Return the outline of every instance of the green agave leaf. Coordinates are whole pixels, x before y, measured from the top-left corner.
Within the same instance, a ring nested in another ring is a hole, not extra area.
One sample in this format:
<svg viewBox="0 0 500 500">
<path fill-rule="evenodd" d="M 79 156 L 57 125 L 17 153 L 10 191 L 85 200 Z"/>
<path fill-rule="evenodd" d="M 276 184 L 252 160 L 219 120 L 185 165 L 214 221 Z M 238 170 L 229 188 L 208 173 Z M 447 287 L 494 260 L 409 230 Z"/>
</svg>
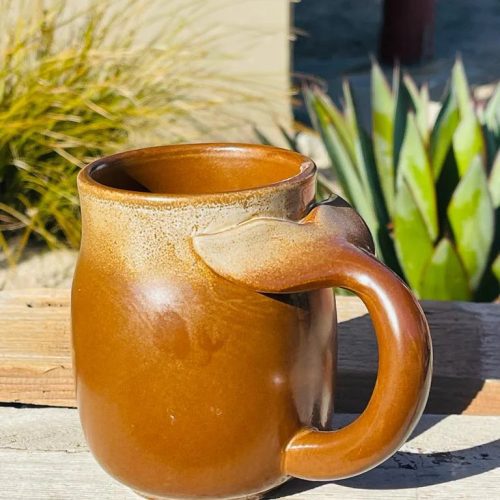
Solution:
<svg viewBox="0 0 500 500">
<path fill-rule="evenodd" d="M 456 97 L 461 116 L 464 117 L 475 114 L 474 113 L 473 101 L 471 99 L 469 87 L 463 64 L 460 58 L 457 58 L 452 69 L 452 91 Z"/>
<path fill-rule="evenodd" d="M 497 300 L 500 300 L 500 251 L 499 253 L 500 234 L 498 234 L 495 239 L 495 250 L 488 262 L 488 266 L 483 275 L 479 286 L 475 292 L 473 300 L 480 302 L 489 302 Z"/>
<path fill-rule="evenodd" d="M 315 106 L 316 98 L 315 94 L 312 89 L 307 86 L 302 87 L 302 93 L 304 98 L 304 102 L 306 106 L 307 112 L 308 110 L 308 115 L 315 130 L 319 133 L 321 131 L 319 130 L 320 126 L 319 121 L 315 111 Z"/>
<path fill-rule="evenodd" d="M 500 138 L 500 84 L 497 84 L 495 91 L 493 95 L 490 99 L 488 103 L 484 112 L 484 122 L 490 131 L 494 134 L 498 141 Z"/>
<path fill-rule="evenodd" d="M 438 227 L 445 230 L 448 228 L 449 224 L 447 211 L 452 197 L 460 180 L 455 157 L 452 149 L 450 149 L 443 164 L 439 178 L 435 182 L 435 188 L 437 197 L 438 215 Z"/>
<path fill-rule="evenodd" d="M 497 208 L 500 206 L 500 151 L 498 151 L 494 160 L 493 163 L 489 178 L 489 187 L 492 200 L 494 207 Z"/>
<path fill-rule="evenodd" d="M 499 253 L 494 261 L 492 265 L 492 270 L 494 275 L 499 282 L 500 282 L 500 253 Z"/>
<path fill-rule="evenodd" d="M 399 68 L 395 76 L 396 82 L 396 103 L 394 117 L 393 159 L 396 176 L 399 160 L 400 150 L 404 139 L 407 122 L 407 116 L 410 111 L 415 112 L 416 108 L 411 95 L 407 87 L 403 82 Z"/>
<path fill-rule="evenodd" d="M 417 111 L 417 121 L 421 135 L 426 145 L 429 143 L 430 134 L 429 121 L 429 105 L 430 101 L 429 88 L 427 84 L 424 84 L 421 89 L 420 96 L 420 105 Z"/>
<path fill-rule="evenodd" d="M 421 215 L 420 211 L 410 190 L 406 181 L 403 180 L 396 195 L 394 215 L 394 240 L 397 255 L 407 281 L 418 297 L 421 297 L 420 290 L 421 278 L 423 270 L 433 253 L 433 245 L 426 224 Z"/>
<path fill-rule="evenodd" d="M 486 154 L 487 158 L 487 165 L 492 165 L 494 161 L 497 152 L 500 147 L 500 138 L 495 137 L 495 133 L 484 124 L 482 124 L 481 128 L 485 143 Z"/>
<path fill-rule="evenodd" d="M 420 137 L 416 123 L 415 117 L 413 113 L 408 113 L 406 132 L 401 150 L 398 171 L 398 176 L 397 189 L 399 189 L 403 179 L 407 182 L 427 228 L 428 234 L 433 241 L 437 238 L 438 232 L 438 220 L 436 194 L 433 176 L 425 148 Z"/>
<path fill-rule="evenodd" d="M 256 137 L 260 144 L 265 145 L 272 145 L 272 143 L 265 133 L 263 133 L 258 127 L 254 127 L 253 130 Z"/>
<path fill-rule="evenodd" d="M 363 162 L 363 158 L 360 149 L 360 138 L 359 136 L 362 129 L 359 125 L 358 114 L 351 87 L 347 80 L 344 80 L 342 85 L 344 101 L 344 110 L 345 122 L 350 134 L 353 154 L 353 161 L 358 164 L 360 173 L 363 177 L 365 184 L 368 185 L 368 180 L 366 174 L 366 168 L 360 168 L 365 166 L 359 161 Z"/>
<path fill-rule="evenodd" d="M 431 162 L 434 175 L 434 178 L 438 178 L 452 141 L 452 138 L 459 121 L 459 113 L 457 103 L 453 93 L 448 91 L 437 117 L 430 137 L 430 150 Z"/>
<path fill-rule="evenodd" d="M 459 124 L 453 135 L 453 148 L 458 168 L 459 175 L 462 177 L 467 171 L 471 164 L 479 155 L 482 159 L 484 165 L 486 162 L 486 147 L 479 121 L 473 114 L 469 114 L 460 120 Z"/>
<path fill-rule="evenodd" d="M 472 290 L 476 288 L 486 267 L 494 235 L 494 209 L 489 193 L 488 184 L 481 159 L 478 155 L 472 163 L 468 170 L 462 178 L 453 195 L 448 208 L 448 216 L 455 240 L 457 250 L 467 272 L 469 285 Z"/>
<path fill-rule="evenodd" d="M 297 142 L 295 135 L 289 133 L 283 126 L 279 125 L 278 128 L 283 138 L 286 143 L 288 148 L 293 151 L 298 151 L 298 147 Z M 256 137 L 260 144 L 264 145 L 275 146 L 275 143 L 261 130 L 257 127 L 253 127 L 253 131 Z"/>
<path fill-rule="evenodd" d="M 451 242 L 447 238 L 443 238 L 436 247 L 431 258 L 425 267 L 422 274 L 420 288 L 421 298 L 429 300 L 470 300 L 472 297 L 467 280 L 467 276 L 459 257 Z"/>
<path fill-rule="evenodd" d="M 340 139 L 350 158 L 354 162 L 355 160 L 355 148 L 354 143 L 356 136 L 356 131 L 351 129 L 349 122 L 326 94 L 318 89 L 314 91 L 315 97 L 319 100 L 325 113 L 327 114 L 331 122 L 334 126 Z"/>
<path fill-rule="evenodd" d="M 393 120 L 395 108 L 395 101 L 392 93 L 380 67 L 373 62 L 371 74 L 371 92 L 372 114 L 373 146 L 377 169 L 388 212 L 392 215 L 394 204 L 394 184 L 395 178 L 393 152 L 394 124 Z"/>
<path fill-rule="evenodd" d="M 419 91 L 413 79 L 409 75 L 405 75 L 403 79 L 405 85 L 411 97 L 415 111 L 416 119 L 418 128 L 423 141 L 427 145 L 429 141 L 429 122 L 428 111 L 430 98 L 429 95 L 428 85 L 424 84 L 419 93 Z"/>
<path fill-rule="evenodd" d="M 314 93 L 309 90 L 304 92 L 304 96 L 313 122 L 319 133 L 320 133 L 336 174 L 340 183 L 344 193 L 353 206 L 357 209 L 365 220 L 369 227 L 376 226 L 377 222 L 371 206 L 364 190 L 356 169 L 333 124 L 324 108 L 323 102 L 319 100 Z"/>
<path fill-rule="evenodd" d="M 279 129 L 287 144 L 290 150 L 295 151 L 297 151 L 297 142 L 296 137 L 295 135 L 290 133 L 281 125 L 279 125 Z"/>
<path fill-rule="evenodd" d="M 353 134 L 355 149 L 355 161 L 359 167 L 365 191 L 370 201 L 374 215 L 373 214 L 374 221 L 373 226 L 369 224 L 375 243 L 377 255 L 396 272 L 401 272 L 396 257 L 392 240 L 389 231 L 389 218 L 376 167 L 372 143 L 367 133 L 360 125 L 358 109 L 350 87 L 348 83 L 344 82 L 345 115 Z"/>
<path fill-rule="evenodd" d="M 345 115 L 354 140 L 354 151 L 355 155 L 354 160 L 358 167 L 365 191 L 369 197 L 377 217 L 385 225 L 388 221 L 388 216 L 377 172 L 373 150 L 373 146 L 367 133 L 360 125 L 358 109 L 351 88 L 347 81 L 344 81 L 343 90 L 345 102 Z"/>
<path fill-rule="evenodd" d="M 418 107 L 421 98 L 420 93 L 417 86 L 415 82 L 409 74 L 404 74 L 403 79 L 403 80 L 412 99 L 415 107 Z"/>
</svg>

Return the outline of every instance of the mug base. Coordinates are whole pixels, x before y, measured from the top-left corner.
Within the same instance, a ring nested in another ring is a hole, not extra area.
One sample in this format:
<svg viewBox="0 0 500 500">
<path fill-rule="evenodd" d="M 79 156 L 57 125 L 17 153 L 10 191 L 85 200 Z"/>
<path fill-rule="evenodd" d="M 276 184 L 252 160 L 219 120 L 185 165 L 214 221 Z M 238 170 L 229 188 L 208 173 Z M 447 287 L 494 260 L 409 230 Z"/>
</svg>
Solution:
<svg viewBox="0 0 500 500">
<path fill-rule="evenodd" d="M 168 497 L 148 496 L 145 495 L 134 490 L 134 491 L 138 496 L 143 498 L 147 500 L 179 500 L 177 499 Z M 236 497 L 229 499 L 232 500 L 260 500 L 264 497 L 264 493 L 253 495 L 248 496 Z M 196 498 L 191 499 L 196 500 Z M 183 499 L 186 500 L 190 500 L 188 499 Z"/>
</svg>

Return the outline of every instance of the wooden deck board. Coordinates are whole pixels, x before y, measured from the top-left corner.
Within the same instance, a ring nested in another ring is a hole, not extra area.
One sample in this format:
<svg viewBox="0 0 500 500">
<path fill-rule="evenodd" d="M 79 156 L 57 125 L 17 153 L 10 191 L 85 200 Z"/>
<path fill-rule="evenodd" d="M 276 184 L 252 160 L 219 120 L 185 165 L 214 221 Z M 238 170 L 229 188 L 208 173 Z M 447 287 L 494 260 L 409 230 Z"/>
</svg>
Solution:
<svg viewBox="0 0 500 500">
<path fill-rule="evenodd" d="M 70 290 L 50 289 L 0 291 L 0 401 L 59 406 L 74 406 L 70 337 Z M 430 400 L 426 411 L 432 413 L 458 413 L 490 415 L 500 415 L 500 305 L 451 302 L 424 302 L 423 306 L 430 324 L 434 347 L 434 374 Z M 369 318 L 361 301 L 354 297 L 337 297 L 338 318 L 340 323 L 339 352 L 339 373 L 336 406 L 339 411 L 359 413 L 367 402 L 376 376 L 377 361 L 375 340 Z"/>
<path fill-rule="evenodd" d="M 411 440 L 393 457 L 375 469 L 359 477 L 335 483 L 316 483 L 294 480 L 268 495 L 268 499 L 324 500 L 343 499 L 357 500 L 396 499 L 442 500 L 457 499 L 492 499 L 500 497 L 500 417 L 424 415 Z M 83 438 L 76 410 L 57 408 L 24 408 L 0 407 L 0 499 L 10 500 L 23 499 L 91 500 L 137 499 L 138 497 L 105 474 L 90 455 Z M 343 425 L 354 416 L 342 415 L 336 417 L 338 425 Z"/>
</svg>

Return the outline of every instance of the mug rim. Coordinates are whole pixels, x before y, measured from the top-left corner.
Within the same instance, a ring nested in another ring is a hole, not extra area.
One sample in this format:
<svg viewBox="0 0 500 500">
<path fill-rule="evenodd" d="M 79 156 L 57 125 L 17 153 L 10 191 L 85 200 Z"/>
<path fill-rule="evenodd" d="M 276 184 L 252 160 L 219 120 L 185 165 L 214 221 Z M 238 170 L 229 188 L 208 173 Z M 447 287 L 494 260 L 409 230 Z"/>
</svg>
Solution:
<svg viewBox="0 0 500 500">
<path fill-rule="evenodd" d="M 124 202 L 154 202 L 163 203 L 171 201 L 220 200 L 224 198 L 233 198 L 237 196 L 252 196 L 276 190 L 287 190 L 305 184 L 315 177 L 317 168 L 313 160 L 306 156 L 290 150 L 272 146 L 242 143 L 197 143 L 191 144 L 166 145 L 129 150 L 102 157 L 85 166 L 79 173 L 77 177 L 78 188 L 83 191 L 93 193 L 97 196 Z M 248 151 L 255 152 L 271 153 L 278 156 L 277 161 L 290 161 L 296 164 L 299 169 L 297 174 L 279 180 L 275 182 L 249 188 L 208 193 L 158 193 L 137 191 L 113 187 L 97 181 L 91 174 L 99 168 L 103 168 L 123 159 L 137 160 L 154 158 L 163 154 L 201 153 L 216 150 L 228 151 L 239 150 L 243 153 Z"/>
</svg>

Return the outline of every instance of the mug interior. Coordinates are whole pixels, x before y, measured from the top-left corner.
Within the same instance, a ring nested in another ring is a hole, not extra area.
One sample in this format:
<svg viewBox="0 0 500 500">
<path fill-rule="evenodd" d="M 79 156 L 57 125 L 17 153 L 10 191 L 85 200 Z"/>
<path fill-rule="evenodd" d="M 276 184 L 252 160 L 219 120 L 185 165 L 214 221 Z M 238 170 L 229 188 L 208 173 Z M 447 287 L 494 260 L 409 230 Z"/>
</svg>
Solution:
<svg viewBox="0 0 500 500">
<path fill-rule="evenodd" d="M 88 174 L 94 182 L 114 189 L 172 195 L 209 194 L 247 190 L 281 183 L 291 179 L 314 173 L 314 165 L 311 160 L 297 153 L 278 148 L 256 145 L 232 144 L 196 144 L 150 148 L 122 153 L 98 160 L 88 167 Z"/>
</svg>

